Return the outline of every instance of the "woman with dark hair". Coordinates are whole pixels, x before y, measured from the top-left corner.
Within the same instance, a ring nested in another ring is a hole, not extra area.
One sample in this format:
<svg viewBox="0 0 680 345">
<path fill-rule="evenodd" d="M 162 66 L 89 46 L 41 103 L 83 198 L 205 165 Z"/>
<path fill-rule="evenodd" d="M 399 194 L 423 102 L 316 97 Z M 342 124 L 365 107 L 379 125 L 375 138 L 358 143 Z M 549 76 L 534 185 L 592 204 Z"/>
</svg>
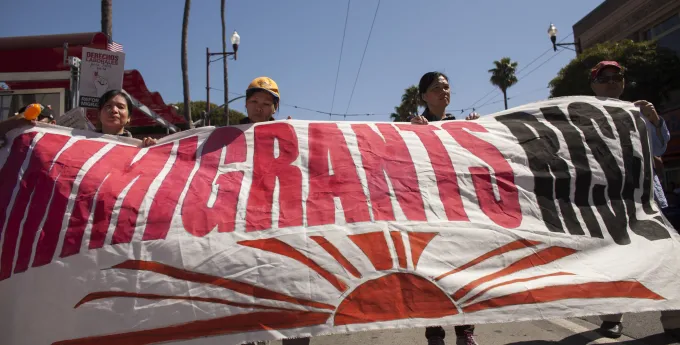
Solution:
<svg viewBox="0 0 680 345">
<path fill-rule="evenodd" d="M 450 86 L 448 77 L 444 74 L 440 72 L 428 72 L 421 77 L 419 84 L 419 94 L 426 104 L 424 112 L 420 115 L 413 117 L 411 121 L 412 124 L 426 125 L 430 122 L 450 120 L 455 120 L 455 117 L 446 113 L 446 108 L 450 103 Z M 454 327 L 457 338 L 456 345 L 478 345 L 474 338 L 474 325 L 463 325 Z M 425 335 L 428 341 L 428 345 L 444 345 L 445 331 L 442 327 L 437 326 L 435 327 L 427 327 Z M 465 120 L 474 120 L 479 118 L 479 115 L 473 112 Z"/>
<path fill-rule="evenodd" d="M 110 90 L 103 94 L 99 100 L 99 116 L 100 128 L 99 132 L 104 134 L 115 135 L 126 137 L 132 137 L 131 133 L 124 127 L 129 124 L 131 119 L 131 112 L 134 108 L 131 98 L 124 91 L 118 90 Z M 150 146 L 156 144 L 156 139 L 148 137 L 143 139 L 143 147 Z"/>
<path fill-rule="evenodd" d="M 420 96 L 426 104 L 423 114 L 416 116 L 411 119 L 411 124 L 426 124 L 429 122 L 447 120 L 455 120 L 455 116 L 446 113 L 446 108 L 450 103 L 450 88 L 449 79 L 444 73 L 438 72 L 428 72 L 421 77 L 418 88 Z M 465 118 L 468 120 L 474 120 L 479 118 L 478 114 L 473 112 Z"/>
</svg>

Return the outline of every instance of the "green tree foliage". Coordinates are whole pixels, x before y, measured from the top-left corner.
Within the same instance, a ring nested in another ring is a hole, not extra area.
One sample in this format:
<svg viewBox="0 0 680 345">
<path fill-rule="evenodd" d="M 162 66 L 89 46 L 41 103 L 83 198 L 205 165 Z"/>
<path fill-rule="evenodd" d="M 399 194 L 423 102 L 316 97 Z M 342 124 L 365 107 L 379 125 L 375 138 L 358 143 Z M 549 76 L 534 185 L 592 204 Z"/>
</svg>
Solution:
<svg viewBox="0 0 680 345">
<path fill-rule="evenodd" d="M 509 57 L 505 57 L 498 61 L 494 61 L 495 68 L 488 70 L 491 74 L 490 83 L 499 88 L 503 92 L 505 109 L 508 109 L 507 96 L 507 90 L 518 82 L 516 74 L 518 63 L 512 61 Z"/>
<path fill-rule="evenodd" d="M 395 122 L 407 122 L 409 118 L 413 116 L 418 115 L 419 111 L 418 108 L 426 105 L 422 99 L 419 94 L 418 87 L 415 85 L 413 85 L 404 90 L 404 93 L 401 98 L 401 104 L 395 108 L 395 112 L 390 115 L 390 118 Z"/>
<path fill-rule="evenodd" d="M 594 95 L 590 83 L 590 70 L 599 62 L 605 60 L 619 62 L 625 69 L 626 88 L 621 98 L 628 101 L 645 100 L 659 106 L 671 90 L 676 90 L 680 88 L 680 60 L 674 52 L 657 46 L 654 42 L 635 42 L 628 40 L 616 42 L 608 42 L 599 44 L 584 51 L 563 68 L 549 84 L 551 91 L 551 97 L 555 97 L 579 95 Z"/>
<path fill-rule="evenodd" d="M 215 126 L 224 126 L 227 122 L 222 110 L 215 110 L 218 106 L 218 105 L 211 103 L 210 125 Z M 202 114 L 206 111 L 206 101 L 191 101 L 191 112 L 195 121 L 202 118 Z M 230 124 L 238 124 L 246 115 L 240 111 L 229 109 L 230 120 Z M 184 104 L 182 103 L 169 104 L 175 106 L 177 106 L 179 115 L 184 113 Z"/>
</svg>

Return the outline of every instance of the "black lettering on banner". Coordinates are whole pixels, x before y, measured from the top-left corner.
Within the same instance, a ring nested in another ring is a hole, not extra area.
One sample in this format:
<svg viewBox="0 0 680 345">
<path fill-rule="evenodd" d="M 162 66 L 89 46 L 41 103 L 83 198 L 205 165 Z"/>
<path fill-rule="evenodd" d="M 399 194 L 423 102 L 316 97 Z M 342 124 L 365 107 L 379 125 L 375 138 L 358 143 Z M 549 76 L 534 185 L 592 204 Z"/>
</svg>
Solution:
<svg viewBox="0 0 680 345">
<path fill-rule="evenodd" d="M 568 200 L 571 177 L 566 162 L 558 155 L 559 145 L 559 140 L 553 130 L 538 121 L 535 116 L 522 112 L 518 112 L 510 114 L 497 116 L 494 118 L 507 127 L 516 138 L 524 150 L 529 162 L 529 167 L 534 176 L 534 191 L 543 219 L 550 232 L 564 232 L 560 217 L 560 213 L 555 204 L 555 186 L 561 186 L 556 190 L 560 197 L 564 196 L 564 186 L 566 186 Z M 537 137 L 527 125 L 533 127 L 539 135 Z M 572 231 L 571 224 L 567 223 L 568 229 Z M 585 234 L 576 230 L 578 234 Z M 566 206 L 567 210 L 571 205 Z"/>
<path fill-rule="evenodd" d="M 592 174 L 583 140 L 580 134 L 572 123 L 568 121 L 567 116 L 557 107 L 540 108 L 545 118 L 562 133 L 566 142 L 572 164 L 575 170 L 575 185 L 574 202 L 577 206 L 586 225 L 592 237 L 603 238 L 603 235 L 597 219 L 594 214 L 589 201 L 592 179 Z"/>
<path fill-rule="evenodd" d="M 582 132 L 586 143 L 590 149 L 593 156 L 600 166 L 607 181 L 606 185 L 595 184 L 592 191 L 593 201 L 609 232 L 615 242 L 622 245 L 630 243 L 630 238 L 627 231 L 628 223 L 625 206 L 622 199 L 621 192 L 623 185 L 623 174 L 616 160 L 610 151 L 606 143 L 597 131 L 599 127 L 603 135 L 611 139 L 615 139 L 612 129 L 606 116 L 600 109 L 588 103 L 580 102 L 569 103 L 568 110 L 570 119 Z"/>
<path fill-rule="evenodd" d="M 645 122 L 638 111 L 632 111 L 640 138 L 642 146 L 644 169 L 644 177 L 642 189 L 642 206 L 646 214 L 651 215 L 658 213 L 652 209 L 651 203 L 653 196 L 651 188 L 652 188 L 652 180 L 653 172 L 651 164 L 652 157 L 650 153 L 651 149 L 649 145 L 649 139 Z M 639 176 L 638 174 L 636 181 L 639 181 Z"/>
<path fill-rule="evenodd" d="M 652 172 L 650 149 L 645 122 L 634 111 L 632 118 L 629 112 L 617 107 L 604 107 L 612 117 L 614 126 L 603 111 L 589 103 L 576 102 L 569 105 L 566 116 L 558 107 L 548 107 L 540 109 L 544 116 L 564 137 L 575 172 L 574 180 L 575 190 L 573 204 L 570 196 L 571 178 L 566 160 L 558 155 L 560 142 L 556 133 L 532 115 L 521 112 L 498 116 L 495 119 L 506 126 L 517 139 L 527 156 L 529 167 L 534 175 L 535 193 L 546 227 L 553 232 L 564 232 L 560 218 L 562 218 L 569 233 L 575 235 L 584 235 L 573 206 L 577 207 L 589 232 L 592 237 L 603 238 L 602 230 L 592 206 L 602 218 L 604 226 L 616 244 L 624 245 L 630 243 L 629 227 L 636 234 L 652 241 L 671 237 L 664 225 L 663 218 L 652 208 L 651 201 Z M 611 152 L 603 136 L 616 140 L 614 129 L 618 134 L 624 165 L 622 169 Z M 586 146 L 603 172 L 606 180 L 605 185 L 592 183 L 592 172 Z M 635 189 L 642 189 L 642 204 L 645 214 L 656 215 L 655 220 L 637 220 Z M 643 158 L 636 157 L 630 132 L 638 132 L 642 143 Z"/>
<path fill-rule="evenodd" d="M 641 158 L 634 156 L 634 150 L 630 136 L 632 132 L 639 132 L 641 137 L 643 156 L 646 156 L 645 173 L 645 180 L 642 187 L 643 191 L 642 200 L 643 208 L 647 214 L 659 214 L 651 208 L 650 188 L 651 182 L 651 162 L 647 161 L 650 157 L 646 126 L 645 122 L 640 118 L 638 113 L 633 115 L 637 124 L 637 131 L 630 114 L 621 108 L 605 106 L 605 108 L 614 120 L 620 140 L 624 162 L 625 177 L 622 196 L 625 203 L 629 219 L 628 221 L 631 231 L 651 241 L 669 238 L 670 234 L 666 228 L 658 223 L 650 220 L 638 220 L 636 215 L 635 200 L 634 195 L 635 189 L 640 189 L 640 176 L 642 165 Z M 653 219 L 657 219 L 662 225 L 664 223 L 660 215 Z M 645 188 L 647 191 L 645 196 Z"/>
</svg>

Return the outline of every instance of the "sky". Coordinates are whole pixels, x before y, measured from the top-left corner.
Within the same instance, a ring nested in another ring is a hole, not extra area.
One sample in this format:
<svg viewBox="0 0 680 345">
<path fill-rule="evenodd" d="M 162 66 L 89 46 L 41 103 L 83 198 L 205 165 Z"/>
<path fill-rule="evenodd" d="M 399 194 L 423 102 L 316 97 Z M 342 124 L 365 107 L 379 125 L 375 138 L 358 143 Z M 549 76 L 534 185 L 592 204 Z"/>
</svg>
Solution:
<svg viewBox="0 0 680 345">
<path fill-rule="evenodd" d="M 490 83 L 488 70 L 493 67 L 493 61 L 506 56 L 517 62 L 520 82 L 508 90 L 510 108 L 548 98 L 548 83 L 576 54 L 569 50 L 553 52 L 547 31 L 551 22 L 559 29 L 558 41 L 573 42 L 572 25 L 600 4 L 600 0 L 493 0 L 475 1 L 453 0 L 354 0 L 349 3 L 345 0 L 227 0 L 226 13 L 227 37 L 235 30 L 242 36 L 237 59 L 228 61 L 230 99 L 243 93 L 252 79 L 261 76 L 272 77 L 280 86 L 282 107 L 276 117 L 328 121 L 330 116 L 301 108 L 341 114 L 375 114 L 368 116 L 333 116 L 331 120 L 389 121 L 389 115 L 400 102 L 404 89 L 417 83 L 422 75 L 429 71 L 440 71 L 448 74 L 452 87 L 450 112 L 460 118 L 461 110 L 467 115 L 473 105 L 478 113 L 485 115 L 503 110 L 502 96 Z M 184 0 L 113 0 L 113 39 L 124 46 L 126 69 L 136 69 L 141 72 L 149 89 L 160 92 L 167 104 L 183 100 L 181 65 L 181 34 Z M 100 31 L 100 2 L 91 0 L 0 0 L 3 13 L 0 23 L 0 36 L 26 36 Z M 206 100 L 206 46 L 213 52 L 221 51 L 220 0 L 194 0 L 191 7 L 188 40 L 191 100 Z M 221 104 L 223 99 L 222 61 L 210 64 L 211 102 Z M 243 99 L 229 104 L 232 109 L 245 111 Z M 347 12 L 347 24 L 342 55 L 341 48 Z"/>
</svg>

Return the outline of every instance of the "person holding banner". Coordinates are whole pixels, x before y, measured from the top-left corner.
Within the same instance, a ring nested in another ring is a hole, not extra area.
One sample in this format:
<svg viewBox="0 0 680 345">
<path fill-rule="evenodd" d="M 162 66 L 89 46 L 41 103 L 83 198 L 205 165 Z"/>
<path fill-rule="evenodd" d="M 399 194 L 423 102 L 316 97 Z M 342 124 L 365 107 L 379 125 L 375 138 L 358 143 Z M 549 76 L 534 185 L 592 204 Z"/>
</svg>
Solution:
<svg viewBox="0 0 680 345">
<path fill-rule="evenodd" d="M 450 88 L 448 76 L 440 72 L 427 72 L 421 78 L 419 84 L 419 96 L 425 101 L 426 105 L 425 109 L 422 115 L 415 116 L 411 120 L 411 124 L 425 125 L 431 122 L 438 121 L 455 120 L 455 117 L 446 113 L 446 108 L 450 102 Z M 474 325 L 463 325 L 454 327 L 457 338 L 456 345 L 478 345 L 474 338 Z M 445 332 L 444 327 L 437 326 L 435 327 L 427 327 L 425 335 L 428 341 L 428 345 L 445 345 Z M 474 120 L 479 118 L 478 114 L 473 112 L 465 118 L 468 120 Z"/>
<path fill-rule="evenodd" d="M 6 120 L 0 122 L 0 141 L 4 140 L 6 133 L 16 128 L 33 125 L 39 122 L 50 124 L 54 124 L 56 123 L 53 111 L 50 106 L 44 106 L 41 104 L 35 103 L 22 107 L 16 114 L 16 115 Z"/>
<path fill-rule="evenodd" d="M 102 95 L 99 101 L 99 121 L 101 126 L 100 133 L 125 137 L 132 137 L 132 134 L 124 128 L 129 124 L 131 119 L 130 112 L 134 107 L 131 99 L 123 90 L 110 90 Z M 143 147 L 151 146 L 157 143 L 156 139 L 147 137 L 143 139 Z"/>
<path fill-rule="evenodd" d="M 623 93 L 625 86 L 624 69 L 617 61 L 601 61 L 591 71 L 591 88 L 597 97 L 605 97 L 619 99 Z M 642 100 L 633 103 L 639 108 L 646 123 L 652 149 L 652 154 L 656 157 L 662 156 L 670 139 L 670 133 L 664 120 L 657 113 L 652 103 Z M 603 336 L 610 338 L 619 338 L 623 333 L 622 314 L 600 316 L 603 322 L 598 330 Z M 665 333 L 680 341 L 680 311 L 661 311 L 661 322 Z M 680 226 L 676 216 L 671 214 L 658 176 L 654 174 L 653 178 L 654 188 L 654 198 L 661 211 L 676 229 Z"/>
<path fill-rule="evenodd" d="M 273 116 L 278 109 L 280 98 L 280 94 L 278 86 L 275 81 L 268 77 L 257 77 L 249 85 L 246 91 L 246 107 L 247 117 L 241 120 L 240 124 L 247 124 L 271 121 L 275 120 Z M 282 345 L 310 345 L 310 338 L 299 338 L 297 339 L 283 339 Z M 258 342 L 258 345 L 265 344 L 265 342 Z M 245 345 L 254 345 L 252 342 Z"/>
</svg>

